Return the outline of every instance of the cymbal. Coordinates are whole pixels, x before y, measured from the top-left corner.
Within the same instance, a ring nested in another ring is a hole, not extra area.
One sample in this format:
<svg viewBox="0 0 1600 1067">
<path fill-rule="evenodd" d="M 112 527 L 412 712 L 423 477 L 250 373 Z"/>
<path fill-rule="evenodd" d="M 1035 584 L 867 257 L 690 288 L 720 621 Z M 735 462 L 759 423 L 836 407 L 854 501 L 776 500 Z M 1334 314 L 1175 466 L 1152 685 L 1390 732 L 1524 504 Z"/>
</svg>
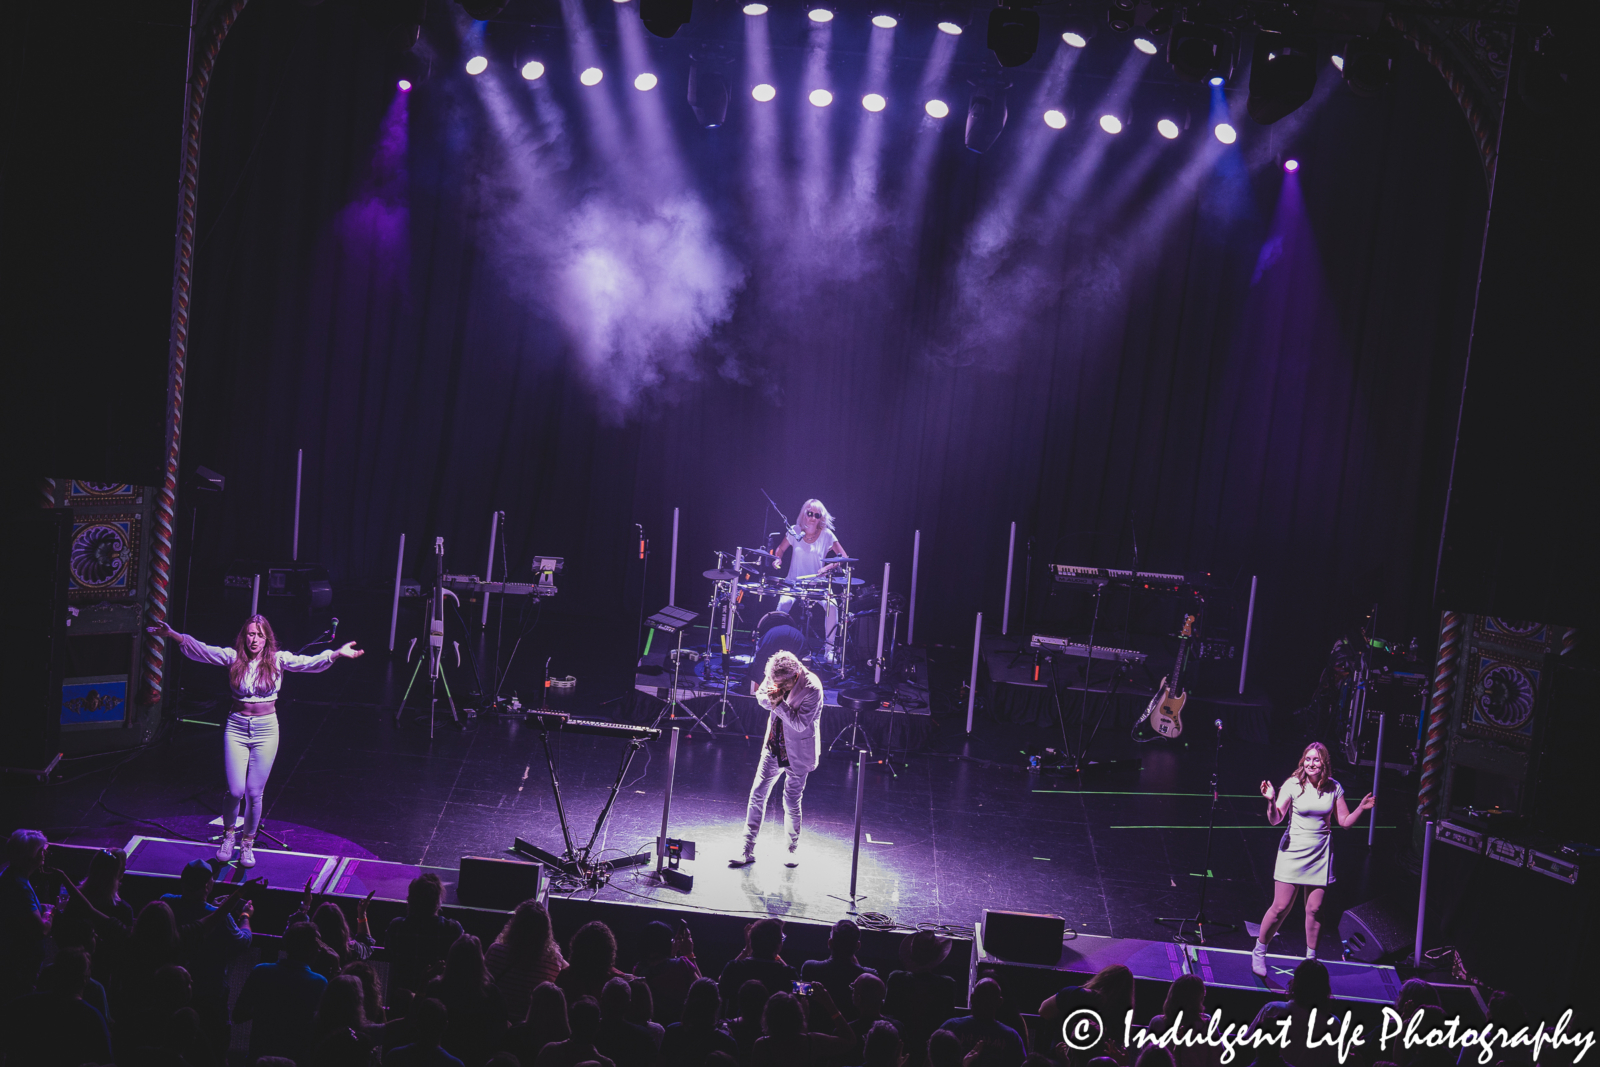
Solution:
<svg viewBox="0 0 1600 1067">
<path fill-rule="evenodd" d="M 842 556 L 828 556 L 823 559 L 824 565 L 842 563 L 854 563 L 862 561 L 858 558 Z"/>
<path fill-rule="evenodd" d="M 853 587 L 864 584 L 864 579 L 852 577 L 847 579 L 843 577 L 829 578 L 831 584 L 841 586 L 847 584 Z"/>
<path fill-rule="evenodd" d="M 725 581 L 737 579 L 737 575 L 734 571 L 711 569 L 703 571 L 703 577 L 715 581 Z"/>
<path fill-rule="evenodd" d="M 778 558 L 775 554 L 761 549 L 753 548 L 742 548 L 746 560 L 759 558 L 761 559 L 774 560 Z"/>
</svg>

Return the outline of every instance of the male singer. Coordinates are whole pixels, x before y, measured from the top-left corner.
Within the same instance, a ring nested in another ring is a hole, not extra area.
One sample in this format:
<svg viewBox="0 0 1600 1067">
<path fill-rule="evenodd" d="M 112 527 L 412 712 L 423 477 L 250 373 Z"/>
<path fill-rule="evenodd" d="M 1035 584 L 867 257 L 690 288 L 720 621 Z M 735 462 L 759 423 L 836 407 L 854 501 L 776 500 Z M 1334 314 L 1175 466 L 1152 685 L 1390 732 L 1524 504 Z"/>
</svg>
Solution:
<svg viewBox="0 0 1600 1067">
<path fill-rule="evenodd" d="M 769 713 L 762 754 L 750 793 L 745 836 L 741 855 L 730 861 L 730 867 L 743 867 L 755 862 L 755 846 L 769 795 L 779 775 L 785 772 L 784 801 L 788 835 L 788 867 L 797 867 L 801 822 L 801 801 L 808 774 L 816 767 L 820 757 L 820 737 L 818 727 L 823 701 L 822 682 L 791 651 L 779 651 L 769 659 L 756 695 L 758 704 Z"/>
</svg>

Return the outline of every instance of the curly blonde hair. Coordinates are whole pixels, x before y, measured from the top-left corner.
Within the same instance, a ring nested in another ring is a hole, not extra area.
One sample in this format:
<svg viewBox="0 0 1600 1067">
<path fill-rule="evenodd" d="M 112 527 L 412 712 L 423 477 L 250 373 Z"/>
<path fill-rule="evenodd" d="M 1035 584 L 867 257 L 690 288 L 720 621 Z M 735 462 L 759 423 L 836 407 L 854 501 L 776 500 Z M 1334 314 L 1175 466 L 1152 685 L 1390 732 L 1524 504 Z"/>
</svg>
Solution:
<svg viewBox="0 0 1600 1067">
<path fill-rule="evenodd" d="M 763 686 L 780 685 L 801 675 L 805 669 L 798 659 L 791 651 L 779 650 L 767 662 L 764 673 Z"/>
</svg>

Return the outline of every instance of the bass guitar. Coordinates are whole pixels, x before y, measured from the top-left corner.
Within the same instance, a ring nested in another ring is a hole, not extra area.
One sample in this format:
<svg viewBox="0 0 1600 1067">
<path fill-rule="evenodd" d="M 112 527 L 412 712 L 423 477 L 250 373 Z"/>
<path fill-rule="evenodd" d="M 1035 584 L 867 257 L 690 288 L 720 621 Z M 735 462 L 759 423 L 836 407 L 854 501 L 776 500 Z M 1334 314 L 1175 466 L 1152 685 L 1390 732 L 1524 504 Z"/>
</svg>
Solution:
<svg viewBox="0 0 1600 1067">
<path fill-rule="evenodd" d="M 1133 739 L 1140 742 L 1154 740 L 1153 736 L 1140 736 L 1140 727 L 1148 720 L 1155 735 L 1171 739 L 1182 734 L 1181 712 L 1189 696 L 1181 683 L 1196 619 L 1194 615 L 1187 615 L 1178 638 L 1179 645 L 1171 673 L 1162 679 L 1158 691 L 1134 726 Z"/>
</svg>

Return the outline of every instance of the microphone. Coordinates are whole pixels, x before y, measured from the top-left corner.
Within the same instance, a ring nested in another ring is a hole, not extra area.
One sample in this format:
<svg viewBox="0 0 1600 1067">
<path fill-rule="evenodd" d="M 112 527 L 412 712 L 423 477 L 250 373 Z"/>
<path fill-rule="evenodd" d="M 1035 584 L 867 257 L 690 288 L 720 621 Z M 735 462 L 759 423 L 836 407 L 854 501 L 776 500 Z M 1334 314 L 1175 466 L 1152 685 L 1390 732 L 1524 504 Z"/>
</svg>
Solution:
<svg viewBox="0 0 1600 1067">
<path fill-rule="evenodd" d="M 330 643 L 336 636 L 337 628 L 339 621 L 337 617 L 331 618 L 331 625 L 329 631 L 329 635 Z"/>
<path fill-rule="evenodd" d="M 1223 727 L 1223 721 L 1219 718 L 1215 720 L 1215 727 L 1219 732 Z"/>
</svg>

